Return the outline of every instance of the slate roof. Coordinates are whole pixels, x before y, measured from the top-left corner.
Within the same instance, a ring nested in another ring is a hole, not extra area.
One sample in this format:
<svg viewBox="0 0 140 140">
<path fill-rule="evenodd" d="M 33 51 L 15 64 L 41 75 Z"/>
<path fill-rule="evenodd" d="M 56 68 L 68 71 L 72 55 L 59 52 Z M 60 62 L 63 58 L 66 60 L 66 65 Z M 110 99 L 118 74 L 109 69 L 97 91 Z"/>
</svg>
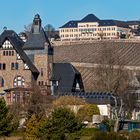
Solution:
<svg viewBox="0 0 140 140">
<path fill-rule="evenodd" d="M 54 63 L 53 66 L 53 71 L 51 79 L 52 81 L 54 80 L 59 82 L 58 87 L 58 92 L 71 92 L 73 91 L 76 76 L 79 76 L 76 78 L 79 78 L 80 74 L 70 63 Z"/>
<path fill-rule="evenodd" d="M 20 37 L 12 30 L 4 30 L 0 36 L 0 46 L 2 44 L 6 37 L 10 37 L 15 38 L 17 45 L 20 45 L 18 46 L 22 47 L 24 43 Z"/>
<path fill-rule="evenodd" d="M 24 63 L 25 63 L 29 66 L 29 70 L 30 69 L 32 73 L 35 73 L 39 75 L 39 72 L 32 62 L 30 60 L 26 54 L 23 50 L 22 47 L 24 44 L 24 43 L 14 31 L 10 30 L 5 30 L 0 36 L 0 46 L 1 48 L 3 43 L 7 38 L 13 46 L 16 51 L 20 56 Z"/>
<path fill-rule="evenodd" d="M 36 34 L 31 31 L 29 34 L 28 38 L 23 47 L 24 50 L 37 50 L 44 49 L 44 43 L 47 42 L 50 46 L 50 43 L 47 36 L 46 35 L 46 34 L 43 29 L 42 27 L 40 30 L 40 33 Z"/>
<path fill-rule="evenodd" d="M 87 16 L 83 18 L 80 22 L 98 22 L 100 19 L 93 14 L 88 14 Z"/>
<path fill-rule="evenodd" d="M 73 20 L 68 22 L 67 23 L 60 27 L 61 28 L 77 28 L 78 26 L 78 22 L 80 21 L 76 20 L 78 21 L 74 20 L 76 21 Z"/>
<path fill-rule="evenodd" d="M 116 20 L 101 20 L 93 14 L 89 14 L 86 16 L 81 20 L 73 20 L 68 22 L 59 28 L 74 28 L 78 27 L 78 23 L 91 22 L 98 22 L 99 24 L 99 26 L 116 26 L 120 27 L 129 28 L 128 24 L 126 23 L 128 22 Z"/>
<path fill-rule="evenodd" d="M 127 23 L 123 21 L 113 20 L 100 20 L 99 22 L 99 26 L 116 26 L 120 27 L 129 28 L 128 24 Z"/>
<path fill-rule="evenodd" d="M 115 96 L 111 93 L 105 92 L 74 92 L 68 93 L 70 92 L 64 92 L 66 93 L 61 93 L 57 96 L 73 96 L 78 97 L 84 99 L 85 99 L 85 101 L 92 104 L 96 104 L 98 105 L 103 104 L 101 105 L 105 104 L 109 104 L 113 105 L 114 104 L 114 100 L 112 96 Z"/>
<path fill-rule="evenodd" d="M 136 21 L 127 21 L 125 22 L 129 25 L 136 25 L 140 24 L 140 21 L 134 20 Z"/>
</svg>

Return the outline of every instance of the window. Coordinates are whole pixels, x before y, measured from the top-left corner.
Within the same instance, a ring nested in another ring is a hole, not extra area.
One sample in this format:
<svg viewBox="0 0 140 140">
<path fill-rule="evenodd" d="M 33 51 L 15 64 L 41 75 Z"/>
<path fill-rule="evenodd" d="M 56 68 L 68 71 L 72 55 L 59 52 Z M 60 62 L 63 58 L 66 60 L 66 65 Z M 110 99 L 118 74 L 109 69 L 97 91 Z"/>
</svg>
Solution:
<svg viewBox="0 0 140 140">
<path fill-rule="evenodd" d="M 34 25 L 38 25 L 40 23 L 38 21 L 34 21 Z"/>
<path fill-rule="evenodd" d="M 41 77 L 43 77 L 43 68 L 41 68 Z"/>
<path fill-rule="evenodd" d="M 4 50 L 3 52 L 3 56 L 7 55 L 6 54 Z"/>
<path fill-rule="evenodd" d="M 14 56 L 14 51 L 12 51 L 12 56 Z"/>
<path fill-rule="evenodd" d="M 41 86 L 45 85 L 44 84 L 44 81 L 38 81 L 38 85 Z"/>
<path fill-rule="evenodd" d="M 18 70 L 19 66 L 18 63 L 11 63 L 11 70 Z"/>
<path fill-rule="evenodd" d="M 0 75 L 0 87 L 4 87 L 4 80 Z"/>
<path fill-rule="evenodd" d="M 14 51 L 9 50 L 11 51 L 6 50 L 8 51 L 3 51 L 3 56 L 13 56 L 14 55 Z"/>
<path fill-rule="evenodd" d="M 57 86 L 58 88 L 59 82 L 60 81 L 52 81 L 52 86 Z"/>
<path fill-rule="evenodd" d="M 21 76 L 16 76 L 14 79 L 14 87 L 23 86 L 25 86 L 25 81 L 23 77 Z"/>
<path fill-rule="evenodd" d="M 0 63 L 0 70 L 5 70 L 6 68 L 6 64 L 4 63 Z"/>
<path fill-rule="evenodd" d="M 7 52 L 9 51 L 6 51 L 6 55 L 7 57 L 9 53 Z"/>
</svg>

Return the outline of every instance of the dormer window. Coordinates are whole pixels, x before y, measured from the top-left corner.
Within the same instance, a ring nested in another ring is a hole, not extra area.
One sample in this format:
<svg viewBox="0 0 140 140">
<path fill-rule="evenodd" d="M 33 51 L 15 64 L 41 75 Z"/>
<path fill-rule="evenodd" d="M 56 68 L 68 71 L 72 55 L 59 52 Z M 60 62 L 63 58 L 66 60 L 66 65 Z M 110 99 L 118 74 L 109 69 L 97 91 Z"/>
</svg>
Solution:
<svg viewBox="0 0 140 140">
<path fill-rule="evenodd" d="M 78 82 L 76 84 L 76 90 L 79 91 L 80 90 L 80 86 Z"/>
<path fill-rule="evenodd" d="M 17 60 L 20 60 L 21 58 L 19 54 L 17 52 Z"/>
<path fill-rule="evenodd" d="M 24 67 L 24 69 L 27 70 L 30 68 L 28 66 L 25 62 Z"/>
<path fill-rule="evenodd" d="M 55 80 L 54 79 L 51 83 L 53 87 L 54 86 L 58 87 L 59 83 L 59 81 Z"/>
</svg>

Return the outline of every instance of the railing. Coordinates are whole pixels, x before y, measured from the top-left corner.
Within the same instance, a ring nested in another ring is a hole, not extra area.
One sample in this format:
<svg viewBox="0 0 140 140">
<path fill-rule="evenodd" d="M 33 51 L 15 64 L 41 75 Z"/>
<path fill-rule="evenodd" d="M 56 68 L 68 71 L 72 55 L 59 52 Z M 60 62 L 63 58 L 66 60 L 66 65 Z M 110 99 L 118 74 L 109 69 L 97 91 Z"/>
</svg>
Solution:
<svg viewBox="0 0 140 140">
<path fill-rule="evenodd" d="M 78 44 L 76 45 L 81 44 L 95 43 L 98 42 L 130 42 L 134 43 L 132 42 L 136 43 L 140 43 L 140 39 L 109 39 L 95 40 L 90 40 L 92 39 L 87 40 L 81 39 L 83 40 L 75 40 L 61 41 L 54 41 L 51 43 L 55 46 L 71 45 L 76 44 L 74 45 Z"/>
</svg>

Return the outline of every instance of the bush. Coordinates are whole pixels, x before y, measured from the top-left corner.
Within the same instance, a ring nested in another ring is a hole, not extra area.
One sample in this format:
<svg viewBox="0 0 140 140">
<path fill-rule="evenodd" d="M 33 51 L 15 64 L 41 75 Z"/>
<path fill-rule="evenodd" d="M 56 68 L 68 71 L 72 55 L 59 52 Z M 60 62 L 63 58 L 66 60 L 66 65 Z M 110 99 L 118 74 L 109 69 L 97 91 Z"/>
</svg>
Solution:
<svg viewBox="0 0 140 140">
<path fill-rule="evenodd" d="M 101 124 L 104 124 L 106 126 L 107 130 L 107 131 L 111 132 L 113 130 L 115 121 L 113 120 L 106 119 L 104 120 L 103 120 Z"/>
<path fill-rule="evenodd" d="M 140 138 L 140 131 L 136 130 L 134 131 L 132 131 L 129 135 L 129 140 L 139 140 Z"/>
<path fill-rule="evenodd" d="M 83 128 L 81 131 L 81 136 L 91 136 L 95 133 L 99 131 L 99 129 L 97 128 Z"/>
<path fill-rule="evenodd" d="M 81 120 L 86 121 L 90 121 L 91 123 L 93 115 L 100 115 L 100 112 L 98 106 L 93 104 L 87 104 L 85 105 L 78 110 L 77 115 Z"/>
<path fill-rule="evenodd" d="M 121 136 L 120 134 L 112 132 L 111 133 L 97 132 L 96 132 L 91 139 L 92 140 L 126 140 L 128 139 L 124 136 Z"/>
</svg>

